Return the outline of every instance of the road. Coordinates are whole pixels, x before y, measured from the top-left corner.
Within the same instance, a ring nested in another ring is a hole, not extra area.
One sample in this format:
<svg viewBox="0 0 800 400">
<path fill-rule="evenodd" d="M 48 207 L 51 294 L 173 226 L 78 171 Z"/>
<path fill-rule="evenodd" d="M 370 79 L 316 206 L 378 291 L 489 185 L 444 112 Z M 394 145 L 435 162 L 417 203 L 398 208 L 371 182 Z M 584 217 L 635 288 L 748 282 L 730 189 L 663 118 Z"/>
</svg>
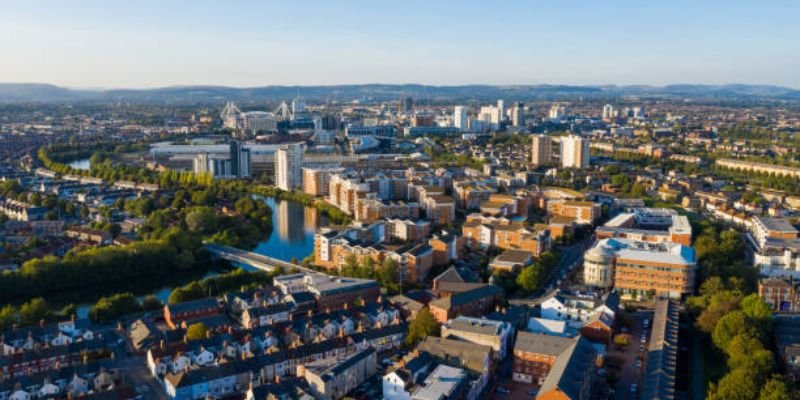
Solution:
<svg viewBox="0 0 800 400">
<path fill-rule="evenodd" d="M 634 326 L 630 333 L 632 337 L 631 343 L 621 352 L 614 351 L 614 356 L 620 357 L 624 360 L 620 378 L 616 385 L 615 400 L 633 400 L 638 399 L 641 389 L 641 380 L 646 362 L 646 351 L 650 332 L 648 328 L 643 327 L 643 320 L 648 319 L 652 324 L 653 316 L 652 312 L 646 311 L 641 311 L 633 314 Z M 636 392 L 631 392 L 630 388 L 632 384 L 637 384 L 638 388 Z M 642 364 L 638 367 L 636 365 L 636 360 L 642 360 Z M 643 334 L 647 341 L 641 343 L 641 338 Z M 644 351 L 640 350 L 642 348 L 646 349 Z"/>
<path fill-rule="evenodd" d="M 530 298 L 537 298 L 544 294 L 546 291 L 555 287 L 559 281 L 567 277 L 576 267 L 582 263 L 584 253 L 594 242 L 594 237 L 591 236 L 569 246 L 561 247 L 559 249 L 561 257 L 558 263 L 551 273 L 542 284 L 542 288 L 536 291 Z"/>
</svg>

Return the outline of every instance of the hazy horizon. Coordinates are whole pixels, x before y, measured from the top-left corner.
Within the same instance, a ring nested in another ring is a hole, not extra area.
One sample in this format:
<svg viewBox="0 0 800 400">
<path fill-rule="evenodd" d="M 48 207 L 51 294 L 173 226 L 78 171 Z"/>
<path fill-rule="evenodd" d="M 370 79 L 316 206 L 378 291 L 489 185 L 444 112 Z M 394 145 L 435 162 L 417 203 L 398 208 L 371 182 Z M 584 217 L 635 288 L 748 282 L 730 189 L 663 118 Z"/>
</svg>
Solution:
<svg viewBox="0 0 800 400">
<path fill-rule="evenodd" d="M 238 87 L 370 84 L 417 84 L 443 86 L 476 84 L 499 85 L 601 85 L 740 84 L 774 85 L 800 89 L 800 50 L 795 38 L 800 37 L 800 26 L 792 20 L 800 13 L 800 2 L 764 2 L 732 1 L 720 3 L 681 1 L 658 3 L 619 1 L 585 4 L 554 2 L 503 1 L 498 3 L 463 1 L 385 3 L 354 0 L 343 5 L 316 1 L 276 2 L 253 4 L 239 0 L 228 2 L 192 1 L 120 3 L 82 0 L 68 3 L 52 1 L 3 2 L 0 17 L 0 36 L 15 39 L 0 41 L 0 81 L 10 83 L 43 83 L 78 89 L 144 89 L 177 86 L 221 86 Z"/>
</svg>

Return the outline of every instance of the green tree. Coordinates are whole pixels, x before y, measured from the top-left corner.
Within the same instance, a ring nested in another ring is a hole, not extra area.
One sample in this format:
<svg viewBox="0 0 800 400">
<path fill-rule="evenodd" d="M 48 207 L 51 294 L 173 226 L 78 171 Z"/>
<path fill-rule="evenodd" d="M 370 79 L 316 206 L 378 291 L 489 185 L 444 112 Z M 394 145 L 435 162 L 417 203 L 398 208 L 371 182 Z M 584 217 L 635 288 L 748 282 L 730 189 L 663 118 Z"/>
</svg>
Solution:
<svg viewBox="0 0 800 400">
<path fill-rule="evenodd" d="M 797 399 L 800 393 L 790 387 L 782 376 L 776 375 L 769 379 L 761 389 L 758 399 L 761 400 L 784 400 Z"/>
<path fill-rule="evenodd" d="M 709 388 L 709 392 L 707 398 L 709 400 L 755 400 L 759 393 L 758 383 L 753 374 L 749 371 L 745 369 L 737 369 L 732 371 L 724 377 L 716 384 L 712 383 Z"/>
<path fill-rule="evenodd" d="M 0 309 L 0 330 L 7 330 L 11 328 L 13 324 L 18 322 L 18 311 L 13 305 L 7 304 Z"/>
<path fill-rule="evenodd" d="M 757 329 L 750 323 L 744 313 L 739 310 L 735 310 L 726 314 L 720 318 L 713 331 L 712 335 L 712 339 L 715 345 L 721 349 L 726 349 L 734 337 L 738 335 L 744 335 L 755 338 L 758 337 Z"/>
<path fill-rule="evenodd" d="M 163 303 L 156 296 L 152 295 L 148 295 L 142 299 L 141 308 L 145 311 L 151 311 L 158 310 L 163 308 Z"/>
<path fill-rule="evenodd" d="M 50 307 L 43 298 L 34 298 L 28 302 L 24 303 L 20 309 L 19 314 L 22 325 L 31 325 L 38 324 L 43 319 L 48 319 L 51 315 Z"/>
<path fill-rule="evenodd" d="M 533 264 L 523 269 L 517 277 L 516 280 L 516 284 L 520 287 L 527 292 L 531 292 L 537 289 L 541 283 L 542 275 L 540 266 L 537 264 Z"/>
<path fill-rule="evenodd" d="M 428 308 L 424 308 L 418 312 L 414 320 L 409 325 L 409 330 L 406 339 L 406 343 L 410 345 L 415 345 L 426 337 L 431 335 L 435 336 L 439 336 L 441 327 L 434 317 L 430 310 Z"/>
<path fill-rule="evenodd" d="M 214 231 L 216 227 L 216 216 L 213 210 L 207 207 L 198 207 L 193 209 L 186 215 L 185 220 L 187 226 L 190 231 L 200 233 L 210 233 Z"/>
<path fill-rule="evenodd" d="M 198 340 L 206 338 L 207 333 L 209 328 L 202 322 L 198 322 L 190 325 L 187 329 L 186 334 L 188 340 Z"/>
<path fill-rule="evenodd" d="M 758 323 L 762 334 L 767 334 L 772 324 L 772 311 L 769 305 L 767 305 L 759 295 L 754 293 L 743 298 L 740 304 L 741 309 L 748 318 Z"/>
<path fill-rule="evenodd" d="M 745 334 L 735 336 L 730 342 L 725 350 L 728 355 L 728 364 L 731 369 L 744 368 L 749 370 L 755 375 L 759 377 L 766 377 L 774 367 L 773 358 L 773 354 L 763 347 L 762 343 L 758 340 Z"/>
<path fill-rule="evenodd" d="M 740 299 L 739 295 L 731 291 L 722 291 L 711 296 L 706 305 L 697 319 L 696 323 L 699 329 L 707 333 L 712 333 L 715 329 L 720 319 L 732 310 L 737 309 Z"/>
</svg>

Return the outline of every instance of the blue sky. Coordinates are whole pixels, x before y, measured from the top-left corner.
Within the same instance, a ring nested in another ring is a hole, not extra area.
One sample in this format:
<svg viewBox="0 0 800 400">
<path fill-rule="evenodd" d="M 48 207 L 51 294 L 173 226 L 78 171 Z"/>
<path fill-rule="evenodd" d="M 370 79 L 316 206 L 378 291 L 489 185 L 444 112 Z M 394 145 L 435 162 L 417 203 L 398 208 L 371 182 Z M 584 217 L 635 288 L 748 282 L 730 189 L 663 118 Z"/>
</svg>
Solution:
<svg viewBox="0 0 800 400">
<path fill-rule="evenodd" d="M 532 1 L 454 1 L 434 0 L 312 1 L 292 0 L 252 2 L 240 1 L 162 1 L 0 0 L 0 82 L 44 82 L 73 87 L 149 87 L 198 84 L 242 86 L 363 83 L 490 84 L 595 84 L 746 83 L 774 84 L 800 88 L 800 1 Z"/>
</svg>

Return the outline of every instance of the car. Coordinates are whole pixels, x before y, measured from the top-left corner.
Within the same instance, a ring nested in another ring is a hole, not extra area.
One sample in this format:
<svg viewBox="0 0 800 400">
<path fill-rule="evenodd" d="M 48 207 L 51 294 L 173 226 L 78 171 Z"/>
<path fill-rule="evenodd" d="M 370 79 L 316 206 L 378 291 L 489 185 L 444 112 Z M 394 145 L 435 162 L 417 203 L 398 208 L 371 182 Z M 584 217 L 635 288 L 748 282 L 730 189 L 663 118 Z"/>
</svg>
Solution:
<svg viewBox="0 0 800 400">
<path fill-rule="evenodd" d="M 388 366 L 394 365 L 392 360 L 388 358 L 384 358 L 382 361 L 382 364 Z"/>
<path fill-rule="evenodd" d="M 649 325 L 649 319 L 645 319 L 644 321 L 643 319 L 643 325 L 644 327 L 648 327 Z"/>
<path fill-rule="evenodd" d="M 538 394 L 539 390 L 538 389 L 534 389 L 529 391 L 526 393 L 530 396 L 536 396 Z"/>
<path fill-rule="evenodd" d="M 646 340 L 647 340 L 645 336 L 642 336 L 640 340 L 640 341 L 642 344 L 646 342 Z"/>
<path fill-rule="evenodd" d="M 643 352 L 644 350 L 644 344 L 640 344 L 639 349 L 640 352 Z"/>
<path fill-rule="evenodd" d="M 637 368 L 641 368 L 642 364 L 642 361 L 637 359 L 635 363 L 635 367 Z"/>
<path fill-rule="evenodd" d="M 496 388 L 496 392 L 498 393 L 505 394 L 509 394 L 510 392 L 511 391 L 507 388 L 503 386 L 499 386 Z"/>
<path fill-rule="evenodd" d="M 636 392 L 638 388 L 637 389 L 637 384 L 633 383 L 635 384 L 631 384 L 630 388 L 630 392 L 633 393 L 635 393 Z"/>
</svg>

